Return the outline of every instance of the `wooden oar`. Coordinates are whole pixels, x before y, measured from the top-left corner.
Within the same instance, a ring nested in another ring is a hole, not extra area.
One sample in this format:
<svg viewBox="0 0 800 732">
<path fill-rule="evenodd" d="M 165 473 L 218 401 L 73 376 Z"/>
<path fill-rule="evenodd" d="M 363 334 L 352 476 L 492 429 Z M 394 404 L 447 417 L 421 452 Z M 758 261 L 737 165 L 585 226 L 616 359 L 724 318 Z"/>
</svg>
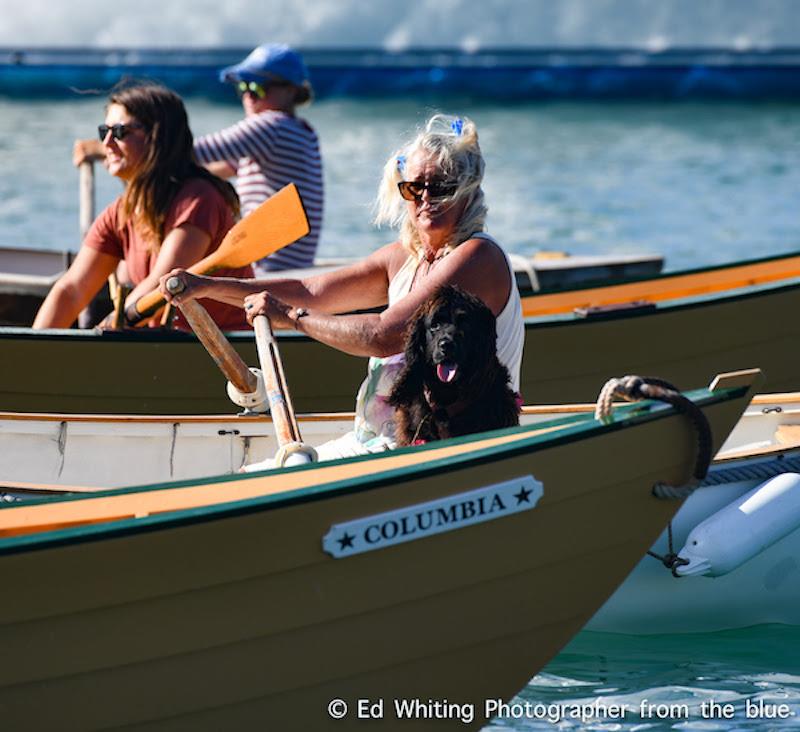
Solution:
<svg viewBox="0 0 800 732">
<path fill-rule="evenodd" d="M 86 160 L 80 164 L 79 171 L 79 221 L 81 242 L 85 238 L 95 218 L 95 187 L 94 164 L 91 160 Z"/>
<path fill-rule="evenodd" d="M 279 447 L 273 463 L 279 467 L 310 463 L 316 461 L 316 453 L 313 447 L 303 443 L 289 394 L 279 353 L 268 319 L 264 316 L 258 316 L 254 323 L 262 380 L 247 367 L 202 305 L 192 299 L 179 305 L 184 315 L 198 337 L 229 381 L 229 395 L 236 404 L 258 408 L 265 403 L 269 405 Z M 178 277 L 167 280 L 167 289 L 173 294 L 178 294 L 183 287 Z M 235 391 L 231 393 L 231 385 Z"/>
<path fill-rule="evenodd" d="M 260 315 L 254 318 L 254 327 L 258 354 L 279 447 L 274 460 L 276 466 L 304 464 L 317 461 L 316 451 L 310 446 L 303 443 L 288 389 L 277 343 L 267 316 Z"/>
<path fill-rule="evenodd" d="M 84 241 L 95 219 L 96 202 L 95 191 L 95 175 L 94 160 L 86 159 L 79 165 L 79 219 L 80 241 Z M 101 316 L 98 301 L 104 299 L 99 295 L 79 313 L 78 322 L 80 328 L 91 328 Z M 108 284 L 110 296 L 113 304 L 115 295 L 116 278 L 113 272 L 108 279 Z M 115 328 L 121 328 L 121 320 L 123 313 L 122 307 L 117 308 L 115 303 Z M 70 260 L 67 265 L 71 264 Z"/>
<path fill-rule="evenodd" d="M 219 269 L 243 267 L 271 254 L 309 233 L 309 225 L 301 199 L 294 184 L 290 184 L 264 202 L 255 210 L 231 228 L 217 250 L 190 267 L 188 271 L 197 274 L 209 274 Z M 156 290 L 141 298 L 126 310 L 126 317 L 129 324 L 134 324 L 151 315 L 164 303 L 164 297 Z"/>
<path fill-rule="evenodd" d="M 187 300 L 179 306 L 191 327 L 230 383 L 242 394 L 255 394 L 258 390 L 258 378 L 247 366 L 227 340 L 222 332 L 202 305 L 194 300 Z M 168 279 L 167 288 L 172 294 L 177 294 L 182 291 L 183 285 L 177 277 Z"/>
</svg>

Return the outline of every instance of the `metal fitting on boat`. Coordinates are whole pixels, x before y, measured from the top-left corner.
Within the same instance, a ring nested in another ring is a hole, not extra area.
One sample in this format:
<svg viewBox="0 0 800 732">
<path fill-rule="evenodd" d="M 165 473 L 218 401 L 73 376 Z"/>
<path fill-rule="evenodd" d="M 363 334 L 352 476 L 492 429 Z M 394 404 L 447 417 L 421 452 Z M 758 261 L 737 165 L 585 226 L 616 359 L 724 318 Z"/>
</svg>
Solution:
<svg viewBox="0 0 800 732">
<path fill-rule="evenodd" d="M 291 466 L 317 462 L 317 454 L 315 449 L 311 446 L 304 443 L 296 442 L 292 442 L 281 446 L 276 453 L 274 459 L 275 467 L 289 467 Z"/>
</svg>

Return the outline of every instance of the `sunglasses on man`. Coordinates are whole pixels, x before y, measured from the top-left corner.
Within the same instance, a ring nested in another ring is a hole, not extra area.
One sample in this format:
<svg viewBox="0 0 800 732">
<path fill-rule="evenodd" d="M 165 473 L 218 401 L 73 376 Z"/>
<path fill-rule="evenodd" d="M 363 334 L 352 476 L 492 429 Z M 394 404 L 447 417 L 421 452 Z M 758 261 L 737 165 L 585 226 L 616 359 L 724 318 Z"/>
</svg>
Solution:
<svg viewBox="0 0 800 732">
<path fill-rule="evenodd" d="M 426 189 L 430 198 L 433 199 L 449 197 L 455 195 L 458 189 L 458 184 L 454 182 L 438 180 L 432 180 L 430 181 L 402 181 L 397 184 L 401 196 L 404 200 L 420 202 Z"/>
<path fill-rule="evenodd" d="M 255 96 L 260 100 L 266 97 L 268 85 L 262 84 L 255 82 L 248 82 L 240 81 L 235 86 L 237 93 L 240 98 L 249 93 Z"/>
<path fill-rule="evenodd" d="M 100 141 L 104 141 L 110 132 L 113 139 L 118 140 L 122 140 L 135 129 L 140 129 L 144 127 L 141 123 L 136 123 L 122 124 L 118 123 L 110 126 L 105 124 L 98 125 L 98 133 Z"/>
</svg>

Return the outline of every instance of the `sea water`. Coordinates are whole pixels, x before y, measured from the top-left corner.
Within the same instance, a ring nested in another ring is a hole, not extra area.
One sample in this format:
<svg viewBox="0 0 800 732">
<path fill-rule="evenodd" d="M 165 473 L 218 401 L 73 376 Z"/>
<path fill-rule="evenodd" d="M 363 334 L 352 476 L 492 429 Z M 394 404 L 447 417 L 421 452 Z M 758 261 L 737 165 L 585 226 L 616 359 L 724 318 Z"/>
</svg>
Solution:
<svg viewBox="0 0 800 732">
<path fill-rule="evenodd" d="M 484 732 L 512 730 L 695 730 L 729 732 L 733 730 L 800 730 L 800 628 L 785 626 L 769 625 L 705 634 L 662 635 L 654 625 L 653 635 L 635 636 L 590 632 L 581 633 L 508 704 L 508 717 L 490 722 Z"/>
<path fill-rule="evenodd" d="M 323 99 L 302 111 L 319 133 L 324 159 L 326 198 L 320 256 L 362 256 L 391 240 L 392 232 L 372 227 L 373 203 L 383 163 L 435 110 L 471 117 L 477 123 L 485 158 L 489 229 L 511 252 L 562 251 L 574 254 L 661 253 L 669 270 L 782 253 L 800 247 L 800 105 L 786 102 L 554 102 L 503 104 L 452 97 L 437 99 Z M 70 161 L 73 139 L 96 135 L 97 124 L 103 121 L 103 96 L 78 94 L 74 100 L 0 99 L 0 245 L 51 249 L 78 248 L 78 173 Z M 199 135 L 233 123 L 241 116 L 239 106 L 189 97 L 187 105 L 193 130 Z M 120 192 L 120 185 L 97 166 L 97 211 Z"/>
<path fill-rule="evenodd" d="M 489 230 L 512 251 L 557 250 L 580 254 L 659 252 L 670 270 L 780 253 L 800 248 L 800 106 L 789 103 L 665 103 L 645 101 L 609 103 L 571 102 L 502 104 L 452 98 L 387 100 L 322 99 L 303 112 L 320 134 L 325 166 L 326 206 L 320 256 L 362 256 L 391 239 L 391 233 L 371 226 L 372 204 L 383 162 L 434 110 L 465 115 L 476 120 L 487 163 L 485 187 L 489 206 Z M 487 730 L 800 730 L 800 634 L 796 628 L 766 626 L 714 634 L 674 636 L 658 635 L 658 626 L 646 638 L 583 632 L 503 709 L 507 716 L 488 723 Z M 83 96 L 67 101 L 0 99 L 0 245 L 57 249 L 78 247 L 78 175 L 70 160 L 73 139 L 92 136 L 103 117 L 103 97 Z M 190 97 L 187 104 L 194 132 L 203 134 L 238 120 L 239 107 Z M 97 166 L 97 210 L 119 193 L 119 184 Z"/>
</svg>

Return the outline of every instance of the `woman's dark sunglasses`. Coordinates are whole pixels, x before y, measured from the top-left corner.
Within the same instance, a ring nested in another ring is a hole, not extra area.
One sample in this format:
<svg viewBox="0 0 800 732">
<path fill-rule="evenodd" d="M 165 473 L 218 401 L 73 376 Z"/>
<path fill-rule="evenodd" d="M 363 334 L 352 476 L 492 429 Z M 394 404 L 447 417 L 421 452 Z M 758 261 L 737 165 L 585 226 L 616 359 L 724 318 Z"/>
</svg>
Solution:
<svg viewBox="0 0 800 732">
<path fill-rule="evenodd" d="M 115 124 L 110 126 L 105 124 L 98 125 L 98 134 L 101 141 L 104 141 L 110 131 L 113 139 L 122 140 L 131 132 L 135 129 L 139 129 L 143 128 L 143 125 L 136 123 L 130 123 L 128 124 Z"/>
<path fill-rule="evenodd" d="M 432 180 L 434 181 L 402 181 L 398 183 L 398 189 L 402 198 L 408 201 L 414 201 L 418 202 L 421 200 L 425 190 L 427 190 L 430 198 L 442 198 L 452 196 L 458 191 L 458 184 L 454 182 L 442 181 Z"/>
</svg>

